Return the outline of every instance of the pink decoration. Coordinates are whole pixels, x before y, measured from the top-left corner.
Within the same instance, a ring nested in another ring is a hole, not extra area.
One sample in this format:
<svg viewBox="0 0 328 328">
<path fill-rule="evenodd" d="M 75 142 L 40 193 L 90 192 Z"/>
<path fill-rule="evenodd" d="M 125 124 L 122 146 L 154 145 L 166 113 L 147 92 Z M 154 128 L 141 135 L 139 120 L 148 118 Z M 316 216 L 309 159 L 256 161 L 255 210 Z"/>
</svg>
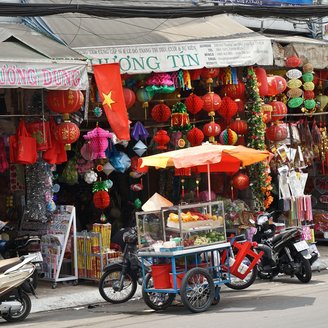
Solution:
<svg viewBox="0 0 328 328">
<path fill-rule="evenodd" d="M 206 202 L 213 200 L 217 199 L 216 198 L 216 194 L 212 191 L 211 192 L 211 196 L 208 191 L 202 191 L 201 193 L 200 191 L 199 197 L 200 195 L 200 200 Z"/>
<path fill-rule="evenodd" d="M 166 73 L 154 73 L 152 76 L 147 79 L 146 84 L 147 85 L 155 85 L 160 86 L 162 85 L 173 86 L 174 84 L 171 78 L 170 74 Z"/>
<path fill-rule="evenodd" d="M 108 147 L 108 138 L 114 137 L 113 136 L 113 134 L 97 126 L 97 127 L 83 136 L 85 140 L 90 140 L 90 144 L 92 151 L 92 158 L 90 159 L 99 159 L 106 158 L 105 152 Z"/>
<path fill-rule="evenodd" d="M 81 148 L 80 152 L 83 158 L 88 161 L 92 159 L 92 148 L 90 142 L 86 142 Z"/>
<path fill-rule="evenodd" d="M 9 164 L 6 157 L 5 144 L 3 139 L 0 135 L 0 173 L 2 173 L 8 169 L 9 168 Z"/>
</svg>

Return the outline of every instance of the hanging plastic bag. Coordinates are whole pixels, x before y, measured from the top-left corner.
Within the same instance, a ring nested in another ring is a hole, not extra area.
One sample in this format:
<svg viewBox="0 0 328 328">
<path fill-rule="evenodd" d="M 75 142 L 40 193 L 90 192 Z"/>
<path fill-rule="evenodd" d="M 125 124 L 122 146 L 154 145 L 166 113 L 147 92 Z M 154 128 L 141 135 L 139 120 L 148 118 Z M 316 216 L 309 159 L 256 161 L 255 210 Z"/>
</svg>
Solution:
<svg viewBox="0 0 328 328">
<path fill-rule="evenodd" d="M 51 140 L 50 127 L 49 122 L 43 121 L 37 121 L 35 122 L 28 123 L 27 122 L 26 127 L 31 136 L 36 139 L 36 144 L 38 152 L 39 151 L 45 151 L 51 148 L 52 138 Z"/>
</svg>

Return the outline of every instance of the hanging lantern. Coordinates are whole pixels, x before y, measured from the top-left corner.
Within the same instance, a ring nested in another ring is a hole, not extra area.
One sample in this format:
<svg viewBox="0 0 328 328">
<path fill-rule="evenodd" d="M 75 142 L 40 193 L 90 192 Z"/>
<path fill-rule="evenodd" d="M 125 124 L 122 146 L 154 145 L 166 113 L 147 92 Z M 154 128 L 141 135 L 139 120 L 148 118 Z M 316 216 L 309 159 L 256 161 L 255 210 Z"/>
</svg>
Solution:
<svg viewBox="0 0 328 328">
<path fill-rule="evenodd" d="M 167 131 L 163 130 L 159 130 L 154 137 L 154 141 L 159 145 L 155 148 L 159 149 L 163 149 L 163 150 L 167 149 L 167 146 L 166 146 L 169 142 L 170 141 L 170 137 L 167 135 Z"/>
<path fill-rule="evenodd" d="M 93 201 L 94 205 L 96 208 L 104 210 L 106 208 L 110 205 L 110 197 L 107 191 L 103 190 L 99 191 L 98 191 L 93 194 Z"/>
<path fill-rule="evenodd" d="M 261 107 L 262 117 L 262 121 L 267 124 L 268 123 L 270 122 L 272 117 L 271 116 L 273 109 L 272 105 L 268 104 L 262 104 Z"/>
<path fill-rule="evenodd" d="M 161 101 L 161 103 L 154 106 L 151 111 L 151 115 L 152 119 L 156 122 L 163 123 L 167 121 L 168 121 L 171 116 L 171 112 L 170 108 Z"/>
<path fill-rule="evenodd" d="M 312 73 L 313 71 L 313 65 L 309 63 L 307 63 L 303 66 L 302 70 L 303 68 L 303 72 L 307 73 L 308 72 Z"/>
<path fill-rule="evenodd" d="M 328 103 L 328 96 L 326 95 L 324 95 L 320 93 L 321 94 L 317 95 L 316 100 L 318 101 L 319 105 L 320 111 L 324 111 L 324 110 Z"/>
<path fill-rule="evenodd" d="M 263 97 L 267 95 L 268 91 L 268 84 L 267 75 L 265 69 L 261 68 L 254 68 L 254 72 L 255 72 L 258 84 L 259 91 L 260 97 Z"/>
<path fill-rule="evenodd" d="M 279 76 L 271 76 L 267 78 L 268 84 L 268 89 L 267 96 L 275 96 L 283 92 L 284 92 L 287 87 L 287 83 L 285 79 L 283 77 Z"/>
<path fill-rule="evenodd" d="M 208 123 L 203 126 L 203 131 L 206 136 L 209 137 L 209 141 L 213 143 L 215 142 L 215 137 L 220 134 L 221 130 L 221 126 L 213 121 L 209 123 Z"/>
<path fill-rule="evenodd" d="M 187 139 L 191 145 L 192 146 L 196 146 L 201 145 L 204 139 L 204 133 L 199 128 L 193 127 L 187 134 Z"/>
<path fill-rule="evenodd" d="M 314 78 L 314 75 L 310 72 L 305 72 L 304 74 L 303 72 L 302 79 L 305 82 L 313 82 Z"/>
<path fill-rule="evenodd" d="M 274 142 L 278 142 L 283 140 L 286 139 L 288 132 L 287 134 L 287 130 L 286 125 L 278 124 L 273 124 L 273 125 L 267 128 L 266 131 L 266 135 L 267 139 Z"/>
<path fill-rule="evenodd" d="M 208 84 L 212 84 L 213 82 L 213 78 L 217 77 L 219 75 L 220 71 L 220 69 L 218 68 L 203 68 L 200 74 L 203 79 L 206 79 L 206 83 Z"/>
<path fill-rule="evenodd" d="M 243 190 L 249 187 L 249 178 L 247 175 L 240 172 L 237 173 L 237 174 L 233 176 L 232 180 L 232 184 L 234 188 L 239 190 Z"/>
<path fill-rule="evenodd" d="M 308 99 L 304 101 L 304 106 L 307 110 L 311 110 L 315 108 L 316 104 L 316 101 L 313 99 Z"/>
<path fill-rule="evenodd" d="M 134 104 L 136 100 L 136 96 L 133 90 L 132 90 L 128 88 L 124 87 L 123 89 L 123 93 L 125 102 L 127 109 L 130 109 Z"/>
<path fill-rule="evenodd" d="M 238 109 L 238 113 L 243 113 L 245 109 L 245 101 L 242 99 L 235 99 L 234 101 L 236 102 Z"/>
<path fill-rule="evenodd" d="M 302 97 L 303 95 L 303 90 L 299 88 L 293 88 L 289 90 L 288 89 L 287 95 L 289 98 L 293 98 Z"/>
<path fill-rule="evenodd" d="M 282 120 L 286 115 L 287 113 L 287 106 L 282 102 L 278 101 L 274 101 L 270 103 L 269 103 L 272 107 L 273 109 L 271 115 L 271 120 L 274 121 Z"/>
<path fill-rule="evenodd" d="M 243 135 L 247 133 L 248 127 L 247 122 L 243 120 L 239 119 L 241 118 L 235 118 L 237 119 L 230 124 L 230 129 L 231 129 L 237 133 L 239 135 Z"/>
<path fill-rule="evenodd" d="M 142 107 L 144 110 L 145 119 L 147 119 L 147 109 L 149 106 L 149 100 L 150 102 L 152 98 L 152 94 L 151 96 L 144 87 L 140 87 L 136 92 L 136 96 L 138 100 L 138 101 L 142 103 Z"/>
<path fill-rule="evenodd" d="M 315 96 L 314 92 L 310 90 L 306 90 L 308 91 L 304 91 L 304 99 L 313 99 Z"/>
<path fill-rule="evenodd" d="M 221 104 L 218 110 L 219 115 L 226 119 L 228 121 L 230 121 L 233 116 L 237 114 L 238 110 L 238 106 L 236 102 L 229 97 L 226 96 L 222 98 Z"/>
<path fill-rule="evenodd" d="M 220 107 L 221 103 L 221 99 L 220 96 L 213 92 L 209 92 L 202 97 L 204 104 L 203 109 L 207 112 L 209 116 L 215 116 L 215 111 L 217 111 Z"/>
<path fill-rule="evenodd" d="M 108 138 L 110 138 L 114 135 L 108 131 L 96 126 L 96 128 L 91 131 L 90 131 L 85 135 L 82 137 L 86 140 L 90 141 L 90 147 L 92 152 L 92 156 L 91 159 L 101 159 L 106 158 L 106 156 L 105 152 L 108 147 Z"/>
<path fill-rule="evenodd" d="M 237 82 L 239 83 L 235 84 L 224 85 L 220 94 L 223 96 L 227 96 L 235 100 L 236 99 L 241 99 L 245 98 L 245 91 L 246 93 L 245 85 L 243 82 L 239 81 Z"/>
<path fill-rule="evenodd" d="M 238 135 L 238 138 L 236 144 L 235 142 L 236 147 L 237 145 L 241 145 L 245 146 L 246 144 L 245 140 L 245 136 L 243 135 Z"/>
<path fill-rule="evenodd" d="M 66 121 L 56 126 L 55 136 L 57 140 L 58 141 L 63 144 L 65 144 L 65 148 L 66 150 L 70 150 L 71 148 L 71 144 L 77 141 L 80 135 L 80 131 L 77 125 L 76 124 L 69 121 Z"/>
<path fill-rule="evenodd" d="M 79 90 L 49 90 L 46 97 L 47 107 L 52 111 L 60 114 L 64 114 L 64 119 L 69 119 L 69 114 L 78 111 L 82 106 L 84 102 L 84 98 L 83 93 Z"/>
<path fill-rule="evenodd" d="M 315 87 L 314 83 L 312 82 L 305 82 L 303 85 L 303 89 L 307 91 L 313 91 Z"/>
<path fill-rule="evenodd" d="M 292 56 L 286 59 L 286 67 L 292 68 L 296 68 L 300 66 L 302 62 L 300 58 L 296 56 Z"/>
<path fill-rule="evenodd" d="M 204 104 L 204 102 L 202 98 L 192 93 L 185 99 L 185 105 L 187 109 L 191 114 L 195 115 L 203 108 Z"/>
<path fill-rule="evenodd" d="M 222 131 L 219 138 L 221 144 L 226 145 L 235 145 L 238 139 L 237 133 L 231 129 L 226 129 Z"/>
</svg>

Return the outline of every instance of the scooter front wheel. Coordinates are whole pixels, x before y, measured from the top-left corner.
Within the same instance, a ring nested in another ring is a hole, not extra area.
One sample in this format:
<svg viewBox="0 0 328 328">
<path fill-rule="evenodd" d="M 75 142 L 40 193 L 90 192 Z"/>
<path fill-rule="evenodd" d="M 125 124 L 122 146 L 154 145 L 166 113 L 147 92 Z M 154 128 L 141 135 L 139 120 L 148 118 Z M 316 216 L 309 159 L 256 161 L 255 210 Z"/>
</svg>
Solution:
<svg viewBox="0 0 328 328">
<path fill-rule="evenodd" d="M 99 282 L 99 291 L 101 295 L 106 301 L 114 304 L 123 303 L 127 301 L 132 298 L 136 291 L 137 287 L 137 282 L 133 275 L 128 272 L 122 277 L 123 281 L 120 287 L 120 281 L 122 274 L 122 268 L 113 268 L 106 271 L 102 276 Z"/>
<path fill-rule="evenodd" d="M 21 303 L 21 307 L 19 311 L 14 312 L 2 315 L 3 319 L 4 319 L 8 322 L 14 322 L 23 321 L 29 314 L 31 310 L 31 302 L 30 298 L 27 293 L 26 293 L 23 291 L 21 291 L 21 296 L 19 300 L 16 301 L 22 302 Z"/>
</svg>

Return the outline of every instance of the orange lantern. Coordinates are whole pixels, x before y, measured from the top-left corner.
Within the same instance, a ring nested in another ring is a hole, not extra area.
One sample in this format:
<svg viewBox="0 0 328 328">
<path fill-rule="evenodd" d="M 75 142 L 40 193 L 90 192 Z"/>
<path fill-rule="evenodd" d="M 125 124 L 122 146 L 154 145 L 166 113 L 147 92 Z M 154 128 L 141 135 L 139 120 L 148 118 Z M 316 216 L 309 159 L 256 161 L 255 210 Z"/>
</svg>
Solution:
<svg viewBox="0 0 328 328">
<path fill-rule="evenodd" d="M 159 145 L 155 148 L 159 149 L 163 149 L 163 150 L 167 149 L 167 146 L 166 146 L 169 142 L 170 141 L 170 137 L 167 135 L 167 131 L 163 130 L 159 130 L 154 137 L 154 141 Z"/>
<path fill-rule="evenodd" d="M 204 139 L 204 133 L 199 128 L 193 127 L 187 134 L 187 139 L 191 145 L 192 146 L 196 146 L 201 145 Z"/>
<path fill-rule="evenodd" d="M 287 106 L 282 102 L 278 101 L 274 101 L 270 103 L 269 103 L 272 107 L 273 109 L 271 115 L 271 120 L 274 121 L 282 120 L 286 115 L 287 113 Z"/>
<path fill-rule="evenodd" d="M 151 116 L 154 121 L 161 123 L 168 121 L 171 116 L 171 111 L 169 107 L 162 102 L 161 103 L 154 106 L 151 111 Z"/>
<path fill-rule="evenodd" d="M 132 90 L 128 88 L 124 87 L 123 89 L 123 93 L 126 107 L 129 109 L 133 106 L 136 100 L 136 96 L 133 90 Z"/>
<path fill-rule="evenodd" d="M 218 111 L 219 114 L 228 121 L 238 112 L 238 106 L 236 102 L 229 97 L 225 96 L 222 100 L 219 108 Z"/>
<path fill-rule="evenodd" d="M 287 130 L 286 125 L 278 124 L 273 124 L 273 125 L 267 128 L 266 131 L 266 136 L 270 141 L 277 142 L 286 139 L 288 133 Z"/>
<path fill-rule="evenodd" d="M 71 148 L 71 144 L 77 141 L 80 135 L 80 131 L 77 125 L 76 124 L 69 121 L 65 121 L 56 127 L 55 136 L 57 140 L 58 141 L 63 144 L 65 144 L 65 148 L 66 150 L 70 150 Z"/>
<path fill-rule="evenodd" d="M 246 121 L 239 119 L 241 118 L 235 118 L 237 119 L 230 124 L 230 129 L 231 129 L 237 133 L 238 135 L 242 135 L 247 133 L 248 127 Z"/>
<path fill-rule="evenodd" d="M 215 142 L 215 137 L 219 135 L 221 131 L 221 126 L 213 121 L 209 123 L 208 123 L 203 126 L 203 131 L 205 135 L 209 137 L 209 141 L 213 143 Z"/>
<path fill-rule="evenodd" d="M 209 92 L 202 97 L 204 104 L 203 109 L 207 112 L 209 116 L 215 116 L 215 111 L 217 111 L 220 107 L 221 103 L 221 99 L 220 96 L 213 92 Z"/>
<path fill-rule="evenodd" d="M 202 98 L 192 93 L 185 99 L 185 105 L 187 109 L 190 113 L 194 115 L 198 113 L 203 107 L 204 106 L 204 102 Z"/>
<path fill-rule="evenodd" d="M 64 114 L 64 119 L 68 119 L 70 113 L 76 112 L 80 109 L 84 102 L 84 98 L 83 93 L 79 90 L 51 90 L 47 92 L 46 100 L 47 104 L 50 110 L 57 113 Z"/>
</svg>

